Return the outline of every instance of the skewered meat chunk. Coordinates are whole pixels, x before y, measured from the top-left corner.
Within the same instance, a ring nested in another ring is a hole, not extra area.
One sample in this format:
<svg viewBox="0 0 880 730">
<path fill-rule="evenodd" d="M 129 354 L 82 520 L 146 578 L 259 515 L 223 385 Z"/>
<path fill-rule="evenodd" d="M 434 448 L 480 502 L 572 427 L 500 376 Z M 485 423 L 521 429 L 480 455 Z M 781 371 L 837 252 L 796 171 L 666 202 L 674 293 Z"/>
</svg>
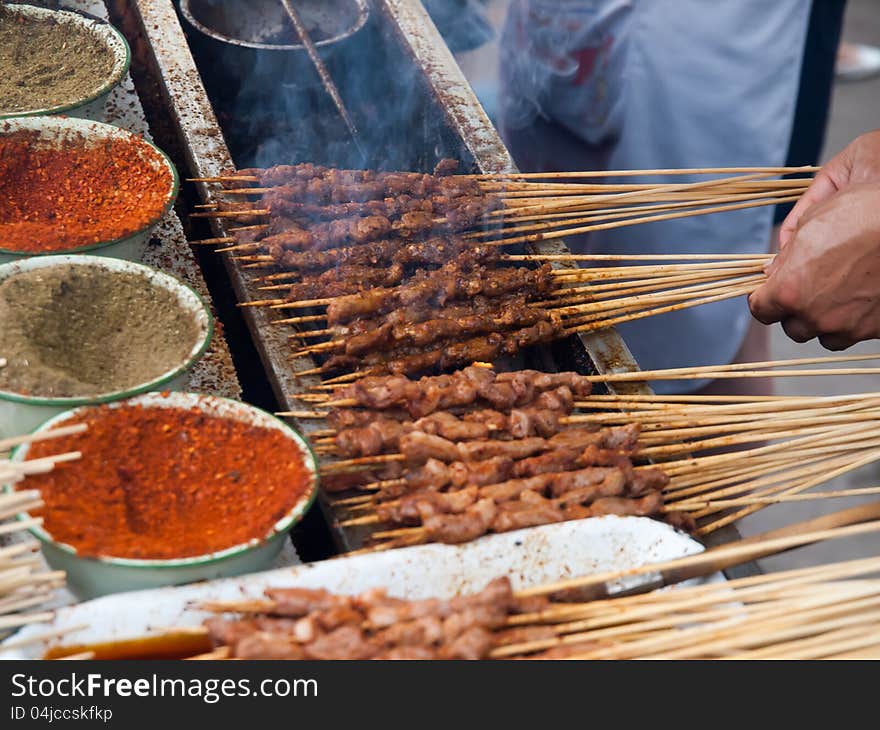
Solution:
<svg viewBox="0 0 880 730">
<path fill-rule="evenodd" d="M 661 467 L 653 467 L 634 470 L 632 478 L 629 482 L 628 495 L 634 497 L 642 496 L 654 491 L 662 490 L 670 481 L 668 475 L 663 471 Z"/>
<path fill-rule="evenodd" d="M 469 422 L 476 422 L 485 424 L 490 430 L 497 431 L 507 430 L 509 421 L 507 415 L 501 412 L 490 409 L 477 409 L 468 411 L 462 415 L 462 420 Z"/>
<path fill-rule="evenodd" d="M 290 632 L 291 636 L 295 635 L 298 621 L 289 619 L 268 618 L 263 616 L 259 616 L 245 620 L 235 621 L 217 617 L 207 619 L 204 624 L 214 644 L 233 644 L 243 637 L 254 632 L 275 633 Z"/>
<path fill-rule="evenodd" d="M 475 245 L 470 242 L 451 238 L 436 237 L 420 242 L 408 242 L 398 239 L 384 239 L 347 247 L 321 250 L 290 250 L 279 243 L 266 246 L 279 268 L 291 270 L 326 269 L 347 263 L 376 266 L 385 262 L 399 263 L 406 266 L 424 265 L 439 266 L 451 260 L 462 260 L 473 264 L 496 262 L 500 255 L 498 247 Z"/>
<path fill-rule="evenodd" d="M 616 469 L 604 467 L 589 467 L 574 471 L 546 472 L 518 478 L 481 487 L 480 492 L 481 498 L 492 498 L 499 504 L 519 497 L 526 492 L 549 492 L 553 497 L 558 497 L 568 492 L 586 487 L 600 486 L 608 494 L 622 494 L 625 483 L 622 473 Z"/>
<path fill-rule="evenodd" d="M 290 639 L 288 636 L 261 632 L 253 632 L 243 637 L 231 645 L 231 657 L 236 659 L 251 660 L 303 660 L 310 657 L 303 645 Z"/>
<path fill-rule="evenodd" d="M 266 591 L 266 596 L 276 604 L 273 613 L 278 615 L 295 617 L 304 616 L 313 611 L 324 610 L 340 606 L 350 606 L 350 598 L 336 595 L 322 589 L 290 588 L 274 588 Z"/>
<path fill-rule="evenodd" d="M 486 533 L 491 526 L 498 512 L 495 502 L 491 499 L 481 499 L 463 513 L 454 515 L 450 514 L 439 514 L 428 517 L 423 523 L 424 530 L 430 540 L 452 544 L 457 544 L 470 541 Z"/>
<path fill-rule="evenodd" d="M 659 490 L 636 499 L 624 499 L 613 497 L 606 497 L 595 501 L 592 506 L 597 514 L 632 515 L 641 516 L 650 516 L 658 513 L 663 508 L 663 495 Z"/>
<path fill-rule="evenodd" d="M 492 369 L 477 367 L 466 367 L 449 375 L 429 376 L 416 380 L 397 375 L 365 377 L 336 391 L 333 397 L 343 399 L 352 399 L 360 406 L 376 410 L 382 410 L 396 406 L 406 407 L 414 417 L 420 417 L 436 411 L 469 405 L 481 400 L 500 410 L 508 411 L 512 408 L 530 405 L 524 396 L 529 392 L 516 391 L 505 373 L 496 374 Z M 588 380 L 574 373 L 554 374 L 561 377 L 546 378 L 535 371 L 521 371 L 533 379 L 535 393 L 565 386 L 578 395 L 588 395 L 591 386 Z M 572 376 L 562 382 L 562 376 Z"/>
<path fill-rule="evenodd" d="M 377 215 L 362 217 L 357 216 L 316 223 L 307 228 L 293 228 L 264 239 L 265 245 L 279 244 L 283 249 L 302 250 L 319 250 L 332 248 L 349 243 L 360 244 L 379 239 L 389 234 L 392 230 L 392 224 L 388 217 Z M 274 213 L 275 209 L 270 206 Z"/>
<path fill-rule="evenodd" d="M 400 524 L 418 524 L 434 514 L 453 514 L 462 512 L 469 507 L 476 501 L 478 494 L 478 488 L 474 486 L 447 493 L 435 492 L 427 492 L 405 495 L 394 504 L 380 505 L 377 511 L 380 520 Z"/>
<path fill-rule="evenodd" d="M 429 458 L 422 466 L 408 471 L 406 477 L 406 487 L 400 492 L 389 490 L 382 493 L 387 498 L 394 498 L 407 491 L 424 490 L 438 490 L 450 485 L 457 489 L 469 485 L 481 486 L 485 484 L 491 484 L 507 479 L 515 462 L 508 457 L 494 457 L 487 460 L 467 463 L 458 461 L 447 464 L 437 459 Z"/>
<path fill-rule="evenodd" d="M 408 470 L 406 475 L 407 489 L 418 490 L 433 489 L 438 490 L 448 485 L 451 481 L 450 467 L 439 459 L 428 458 L 422 466 Z M 386 491 L 386 495 L 392 498 L 400 495 Z"/>
<path fill-rule="evenodd" d="M 485 332 L 495 332 L 514 325 L 534 325 L 544 321 L 550 321 L 556 316 L 549 311 L 523 305 L 522 307 L 507 308 L 490 313 L 465 315 L 453 318 L 449 317 L 430 319 L 421 322 L 392 325 L 387 323 L 361 333 L 348 336 L 341 343 L 347 356 L 359 355 L 389 347 L 399 347 L 403 346 L 420 348 L 437 342 Z"/>
<path fill-rule="evenodd" d="M 376 643 L 368 639 L 362 629 L 349 625 L 345 625 L 318 638 L 305 646 L 305 653 L 308 658 L 318 660 L 350 660 L 367 659 L 376 653 L 377 649 Z"/>
<path fill-rule="evenodd" d="M 328 322 L 331 326 L 347 322 L 358 317 L 384 313 L 397 306 L 405 306 L 417 303 L 423 306 L 441 306 L 452 300 L 469 298 L 480 294 L 495 298 L 525 290 L 536 296 L 550 291 L 555 286 L 550 266 L 546 264 L 538 269 L 521 268 L 508 268 L 489 270 L 479 267 L 472 271 L 464 271 L 458 263 L 453 262 L 445 265 L 428 277 L 390 289 L 377 289 L 361 295 L 338 297 L 328 305 L 327 312 Z"/>
<path fill-rule="evenodd" d="M 454 159 L 447 158 L 443 158 L 436 165 L 433 172 L 434 176 L 447 176 L 455 174 L 457 172 L 459 165 L 459 161 Z"/>
<path fill-rule="evenodd" d="M 533 435 L 548 437 L 560 431 L 560 418 L 565 411 L 540 408 L 527 407 L 522 409 L 512 409 L 509 418 L 509 433 L 515 438 L 522 438 Z"/>
<path fill-rule="evenodd" d="M 402 214 L 398 220 L 394 221 L 391 225 L 391 229 L 398 236 L 405 238 L 411 238 L 420 233 L 432 230 L 441 227 L 434 220 L 432 212 L 424 211 L 410 211 Z"/>
<path fill-rule="evenodd" d="M 412 428 L 411 424 L 406 424 L 396 420 L 388 419 L 378 419 L 364 426 L 340 430 L 336 435 L 335 442 L 339 455 L 351 458 L 381 454 L 397 447 L 400 437 Z"/>
<path fill-rule="evenodd" d="M 537 455 L 521 459 L 515 462 L 513 470 L 513 477 L 523 477 L 570 469 L 580 462 L 581 453 L 576 449 L 554 449 Z"/>
<path fill-rule="evenodd" d="M 377 413 L 373 411 L 342 408 L 330 410 L 326 418 L 328 427 L 338 430 L 360 427 L 368 425 L 378 418 L 401 421 L 411 421 L 409 414 L 402 410 L 389 408 Z"/>
<path fill-rule="evenodd" d="M 489 426 L 485 423 L 477 421 L 466 421 L 448 412 L 437 412 L 421 418 L 414 422 L 413 426 L 415 430 L 434 435 L 438 435 L 453 441 L 462 441 L 488 438 L 490 431 Z"/>
<path fill-rule="evenodd" d="M 401 282 L 404 277 L 404 268 L 397 263 L 387 267 L 378 268 L 352 265 L 344 265 L 327 271 L 315 277 L 309 277 L 301 282 L 292 284 L 284 300 L 293 302 L 333 296 L 340 296 L 354 293 L 375 286 L 389 286 Z"/>
<path fill-rule="evenodd" d="M 359 602 L 365 606 L 367 621 L 373 628 L 383 628 L 399 622 L 419 619 L 425 617 L 432 616 L 444 619 L 456 612 L 460 612 L 472 607 L 484 605 L 496 605 L 507 610 L 515 603 L 509 580 L 505 576 L 491 580 L 483 590 L 467 595 L 453 597 L 447 600 L 433 598 L 409 601 L 386 596 L 383 592 L 372 592 L 359 597 Z"/>
<path fill-rule="evenodd" d="M 321 205 L 306 203 L 285 197 L 286 189 L 280 188 L 267 194 L 264 200 L 269 201 L 273 212 L 300 220 L 330 220 L 347 217 L 376 215 L 393 218 L 407 212 L 424 211 L 430 213 L 443 209 L 448 206 L 448 199 L 444 197 L 416 198 L 406 195 L 378 200 Z"/>
<path fill-rule="evenodd" d="M 514 459 L 525 458 L 546 449 L 548 444 L 544 439 L 536 437 L 531 437 L 514 441 L 485 440 L 462 443 L 458 445 L 458 451 L 464 461 L 479 461 L 498 456 L 504 456 Z"/>
<path fill-rule="evenodd" d="M 453 487 L 457 488 L 467 485 L 481 486 L 498 482 L 508 478 L 514 466 L 514 460 L 508 456 L 496 456 L 484 460 L 468 462 L 454 462 L 449 465 L 449 482 Z"/>
<path fill-rule="evenodd" d="M 536 496 L 538 499 L 509 502 L 499 505 L 499 511 L 492 525 L 493 532 L 504 532 L 563 521 L 565 517 L 560 508 L 551 502 Z M 534 495 L 532 491 L 528 494 Z"/>
<path fill-rule="evenodd" d="M 397 622 L 389 626 L 377 634 L 378 641 L 387 646 L 405 647 L 428 646 L 436 645 L 442 642 L 445 637 L 443 620 L 435 616 L 425 616 L 413 620 Z"/>
<path fill-rule="evenodd" d="M 456 638 L 441 651 L 441 657 L 450 660 L 476 660 L 486 656 L 493 646 L 492 634 L 487 630 L 481 627 L 476 626 L 469 629 Z"/>
<path fill-rule="evenodd" d="M 215 618 L 204 623 L 215 643 L 229 647 L 231 657 L 241 659 L 308 659 L 331 660 L 358 659 L 487 659 L 495 646 L 547 639 L 555 636 L 554 627 L 535 625 L 505 628 L 510 616 L 543 611 L 550 606 L 547 597 L 515 598 L 508 578 L 502 577 L 491 581 L 482 591 L 446 599 L 406 600 L 390 596 L 380 587 L 355 596 L 322 595 L 320 603 L 330 603 L 343 608 L 317 609 L 296 620 L 272 618 L 263 613 L 269 606 L 235 620 Z M 266 594 L 275 594 L 287 589 L 269 589 Z M 498 511 L 489 503 L 492 513 Z"/>
<path fill-rule="evenodd" d="M 460 456 L 459 445 L 441 437 L 419 432 L 412 432 L 401 437 L 399 444 L 401 452 L 406 458 L 407 462 L 419 464 L 425 463 L 429 458 L 435 458 L 448 463 L 459 460 Z"/>
</svg>

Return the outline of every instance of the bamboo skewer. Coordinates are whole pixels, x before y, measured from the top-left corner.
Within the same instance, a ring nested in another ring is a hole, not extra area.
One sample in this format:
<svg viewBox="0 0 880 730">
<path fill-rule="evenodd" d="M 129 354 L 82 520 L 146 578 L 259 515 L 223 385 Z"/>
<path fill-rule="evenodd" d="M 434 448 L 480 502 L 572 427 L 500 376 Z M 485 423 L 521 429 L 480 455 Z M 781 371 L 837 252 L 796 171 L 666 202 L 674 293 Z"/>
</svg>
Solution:
<svg viewBox="0 0 880 730">
<path fill-rule="evenodd" d="M 603 171 L 585 171 L 567 172 L 563 171 L 547 172 L 534 172 L 484 173 L 472 175 L 462 175 L 461 178 L 476 178 L 482 180 L 492 180 L 507 179 L 514 180 L 604 177 L 648 176 L 724 174 L 722 175 L 761 173 L 771 173 L 779 175 L 812 173 L 821 170 L 820 166 L 800 166 L 790 167 L 782 166 L 778 167 L 722 167 L 666 168 L 635 170 L 631 169 Z"/>
<path fill-rule="evenodd" d="M 822 168 L 815 166 L 805 166 L 789 167 L 781 166 L 779 167 L 714 167 L 692 168 L 668 168 L 637 170 L 554 172 L 522 173 L 518 172 L 500 173 L 482 173 L 455 176 L 464 179 L 494 180 L 505 179 L 533 179 L 595 177 L 609 177 L 722 174 L 771 173 L 779 175 L 815 173 Z M 233 173 L 228 175 L 188 178 L 187 182 L 259 182 L 259 178 L 252 175 L 241 175 Z"/>
<path fill-rule="evenodd" d="M 647 212 L 656 214 L 687 209 L 683 212 L 689 215 L 700 215 L 700 208 L 711 205 L 719 207 L 723 204 L 752 201 L 754 206 L 775 204 L 793 197 L 790 190 L 764 193 L 745 193 L 719 196 L 703 199 L 693 199 L 677 202 L 671 202 L 595 211 L 589 215 L 583 215 L 583 211 L 570 209 L 577 202 L 562 200 L 565 210 L 554 212 L 550 205 L 551 212 L 540 212 L 541 204 L 521 209 L 535 211 L 531 214 L 518 213 L 513 216 L 508 209 L 502 209 L 504 215 L 497 218 L 500 223 L 513 224 L 500 230 L 492 229 L 471 232 L 464 235 L 465 239 L 491 238 L 502 232 L 505 236 L 510 234 L 553 230 L 562 226 L 580 226 L 586 224 L 595 224 L 601 221 L 618 221 L 625 224 L 629 218 L 644 217 Z"/>
</svg>

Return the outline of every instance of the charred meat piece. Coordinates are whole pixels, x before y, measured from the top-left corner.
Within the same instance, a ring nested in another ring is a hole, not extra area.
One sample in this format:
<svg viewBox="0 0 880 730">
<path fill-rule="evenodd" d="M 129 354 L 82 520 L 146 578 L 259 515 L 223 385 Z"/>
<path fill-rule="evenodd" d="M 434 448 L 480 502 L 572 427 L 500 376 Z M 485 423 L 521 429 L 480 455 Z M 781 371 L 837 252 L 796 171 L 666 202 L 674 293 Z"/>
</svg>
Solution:
<svg viewBox="0 0 880 730">
<path fill-rule="evenodd" d="M 412 423 L 404 423 L 396 420 L 379 418 L 364 426 L 345 429 L 338 432 L 335 439 L 335 444 L 340 456 L 351 458 L 376 455 L 396 450 L 402 435 L 413 429 Z"/>
<path fill-rule="evenodd" d="M 491 526 L 497 514 L 497 508 L 493 499 L 481 499 L 463 513 L 454 515 L 450 514 L 433 515 L 424 521 L 423 526 L 427 537 L 431 540 L 451 544 L 457 544 L 470 541 L 486 533 Z"/>
<path fill-rule="evenodd" d="M 357 317 L 383 313 L 399 306 L 405 306 L 417 303 L 423 306 L 441 306 L 450 301 L 470 298 L 481 294 L 487 297 L 495 298 L 518 292 L 527 292 L 534 296 L 550 291 L 555 286 L 549 265 L 545 265 L 538 269 L 520 268 L 508 268 L 485 270 L 479 267 L 473 271 L 464 271 L 458 263 L 453 262 L 445 265 L 429 277 L 391 289 L 376 289 L 369 298 L 359 295 L 336 298 L 328 307 L 327 314 L 330 325 L 341 324 Z"/>
<path fill-rule="evenodd" d="M 399 524 L 419 524 L 433 515 L 446 514 L 454 514 L 463 512 L 476 501 L 479 489 L 475 486 L 447 493 L 432 491 L 428 492 L 405 495 L 398 500 L 396 504 L 380 505 L 376 512 L 381 521 Z"/>
<path fill-rule="evenodd" d="M 287 635 L 261 632 L 252 632 L 230 645 L 232 658 L 246 660 L 301 660 L 309 658 L 303 644 L 292 640 Z"/>
<path fill-rule="evenodd" d="M 414 422 L 413 426 L 415 430 L 434 435 L 438 435 L 453 441 L 462 441 L 488 438 L 490 431 L 489 426 L 483 422 L 473 421 L 466 421 L 448 412 L 440 411 L 421 418 Z"/>
<path fill-rule="evenodd" d="M 441 177 L 453 175 L 458 171 L 459 165 L 459 161 L 454 159 L 446 158 L 442 158 L 437 164 L 434 169 L 433 174 L 435 176 Z"/>
<path fill-rule="evenodd" d="M 265 590 L 265 596 L 275 603 L 272 613 L 277 615 L 298 617 L 304 616 L 313 611 L 324 610 L 340 606 L 350 605 L 350 598 L 336 595 L 322 589 L 290 588 L 273 588 Z"/>
<path fill-rule="evenodd" d="M 423 464 L 431 457 L 447 463 L 460 460 L 460 449 L 459 445 L 441 437 L 420 432 L 412 432 L 401 436 L 399 443 L 401 453 L 405 456 L 408 463 Z"/>
<path fill-rule="evenodd" d="M 378 649 L 377 643 L 366 636 L 363 630 L 354 626 L 346 625 L 322 636 L 305 646 L 305 654 L 309 659 L 320 660 L 358 660 L 367 659 L 377 653 Z"/>
<path fill-rule="evenodd" d="M 576 449 L 557 449 L 519 460 L 514 464 L 513 474 L 515 478 L 568 470 L 574 468 L 579 462 L 580 452 Z"/>
<path fill-rule="evenodd" d="M 565 411 L 534 407 L 527 407 L 520 409 L 512 409 L 509 418 L 509 434 L 515 438 L 522 438 L 537 435 L 545 438 L 558 433 L 561 428 L 559 420 Z"/>
<path fill-rule="evenodd" d="M 493 484 L 507 479 L 510 475 L 514 465 L 514 460 L 506 456 L 496 456 L 484 460 L 467 462 L 454 462 L 449 465 L 449 481 L 453 487 L 458 488 L 468 485 L 482 486 L 488 484 Z"/>
<path fill-rule="evenodd" d="M 528 438 L 512 441 L 490 440 L 466 442 L 458 445 L 458 449 L 463 461 L 479 461 L 498 456 L 504 456 L 514 459 L 519 459 L 536 454 L 547 449 L 548 445 L 547 440 L 537 437 Z"/>
<path fill-rule="evenodd" d="M 354 265 L 346 265 L 334 268 L 313 277 L 304 277 L 303 281 L 292 284 L 284 300 L 292 302 L 352 294 L 369 288 L 393 286 L 404 278 L 404 268 L 397 263 L 388 267 L 378 268 Z"/>
<path fill-rule="evenodd" d="M 563 521 L 565 517 L 561 509 L 547 499 L 542 502 L 525 502 L 521 501 L 507 502 L 499 505 L 499 511 L 491 526 L 494 532 L 504 532 Z"/>
<path fill-rule="evenodd" d="M 663 498 L 662 493 L 657 491 L 640 498 L 632 499 L 609 497 L 598 499 L 590 506 L 590 516 L 613 515 L 651 516 L 659 513 L 663 506 Z"/>
</svg>

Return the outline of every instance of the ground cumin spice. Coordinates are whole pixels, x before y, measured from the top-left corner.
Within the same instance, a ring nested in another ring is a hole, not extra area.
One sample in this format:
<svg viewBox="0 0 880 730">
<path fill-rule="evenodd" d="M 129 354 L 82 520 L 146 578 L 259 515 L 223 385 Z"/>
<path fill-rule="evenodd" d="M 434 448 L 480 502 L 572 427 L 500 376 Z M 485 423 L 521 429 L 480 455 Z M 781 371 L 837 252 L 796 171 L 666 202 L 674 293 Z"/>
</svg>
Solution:
<svg viewBox="0 0 880 730">
<path fill-rule="evenodd" d="M 73 545 L 81 555 L 149 559 L 173 559 L 207 554 L 266 536 L 313 484 L 299 449 L 280 431 L 206 415 L 196 409 L 160 408 L 127 405 L 91 408 L 83 415 L 63 423 L 87 422 L 88 430 L 75 436 L 31 445 L 28 459 L 71 450 L 82 451 L 82 459 L 58 466 L 53 472 L 28 479 L 28 488 L 39 488 L 46 506 L 36 514 L 44 516 L 44 527 L 56 541 Z"/>
<path fill-rule="evenodd" d="M 110 80 L 115 64 L 115 56 L 108 44 L 95 33 L 73 22 L 51 18 L 39 18 L 28 16 L 0 4 L 0 115 L 48 109 L 73 104 L 94 95 Z"/>
<path fill-rule="evenodd" d="M 153 283 L 144 275 L 90 266 L 60 264 L 15 274 L 0 283 L 0 360 L 0 390 L 43 397 L 84 397 L 121 391 L 150 381 L 185 362 L 195 346 L 206 334 L 194 313 L 181 305 L 175 293 Z"/>
<path fill-rule="evenodd" d="M 35 130 L 22 130 L 11 132 L 0 123 L 0 248 L 20 252 L 44 252 L 69 250 L 127 237 L 159 219 L 168 201 L 174 180 L 160 153 L 138 137 L 89 140 L 78 133 L 50 143 Z"/>
</svg>

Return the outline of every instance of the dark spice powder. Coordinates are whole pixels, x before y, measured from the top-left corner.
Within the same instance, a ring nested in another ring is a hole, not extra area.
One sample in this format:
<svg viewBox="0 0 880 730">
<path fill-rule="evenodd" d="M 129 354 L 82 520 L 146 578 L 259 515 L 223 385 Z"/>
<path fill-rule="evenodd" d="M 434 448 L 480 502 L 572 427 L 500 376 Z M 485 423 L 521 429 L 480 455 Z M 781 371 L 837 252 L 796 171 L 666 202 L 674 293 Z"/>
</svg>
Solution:
<svg viewBox="0 0 880 730">
<path fill-rule="evenodd" d="M 155 149 L 137 137 L 111 138 L 95 141 L 76 134 L 50 144 L 34 129 L 5 133 L 0 122 L 0 248 L 24 252 L 43 252 L 68 250 L 113 240 L 133 234 L 159 218 L 166 204 L 173 182 L 172 175 Z"/>
<path fill-rule="evenodd" d="M 114 53 L 103 39 L 77 24 L 49 18 L 26 17 L 0 4 L 0 115 L 46 109 L 75 103 L 96 93 L 110 78 L 115 62 Z"/>
<path fill-rule="evenodd" d="M 0 369 L 0 389 L 22 394 L 46 397 L 92 396 L 124 390 L 149 381 L 184 362 L 203 333 L 193 313 L 184 309 L 174 293 L 153 284 L 143 275 L 78 265 L 57 265 L 13 275 L 0 284 L 0 357 L 7 362 Z"/>
<path fill-rule="evenodd" d="M 283 432 L 207 415 L 195 410 L 124 405 L 116 408 L 105 406 L 89 409 L 81 416 L 63 423 L 88 422 L 87 432 L 30 446 L 27 458 L 38 458 L 62 451 L 81 450 L 82 459 L 59 465 L 53 472 L 28 479 L 28 488 L 38 488 L 46 505 L 39 513 L 45 518 L 44 527 L 55 540 L 74 546 L 81 555 L 150 559 L 172 559 L 207 554 L 266 536 L 277 521 L 283 518 L 312 485 L 312 479 L 300 452 Z"/>
</svg>

